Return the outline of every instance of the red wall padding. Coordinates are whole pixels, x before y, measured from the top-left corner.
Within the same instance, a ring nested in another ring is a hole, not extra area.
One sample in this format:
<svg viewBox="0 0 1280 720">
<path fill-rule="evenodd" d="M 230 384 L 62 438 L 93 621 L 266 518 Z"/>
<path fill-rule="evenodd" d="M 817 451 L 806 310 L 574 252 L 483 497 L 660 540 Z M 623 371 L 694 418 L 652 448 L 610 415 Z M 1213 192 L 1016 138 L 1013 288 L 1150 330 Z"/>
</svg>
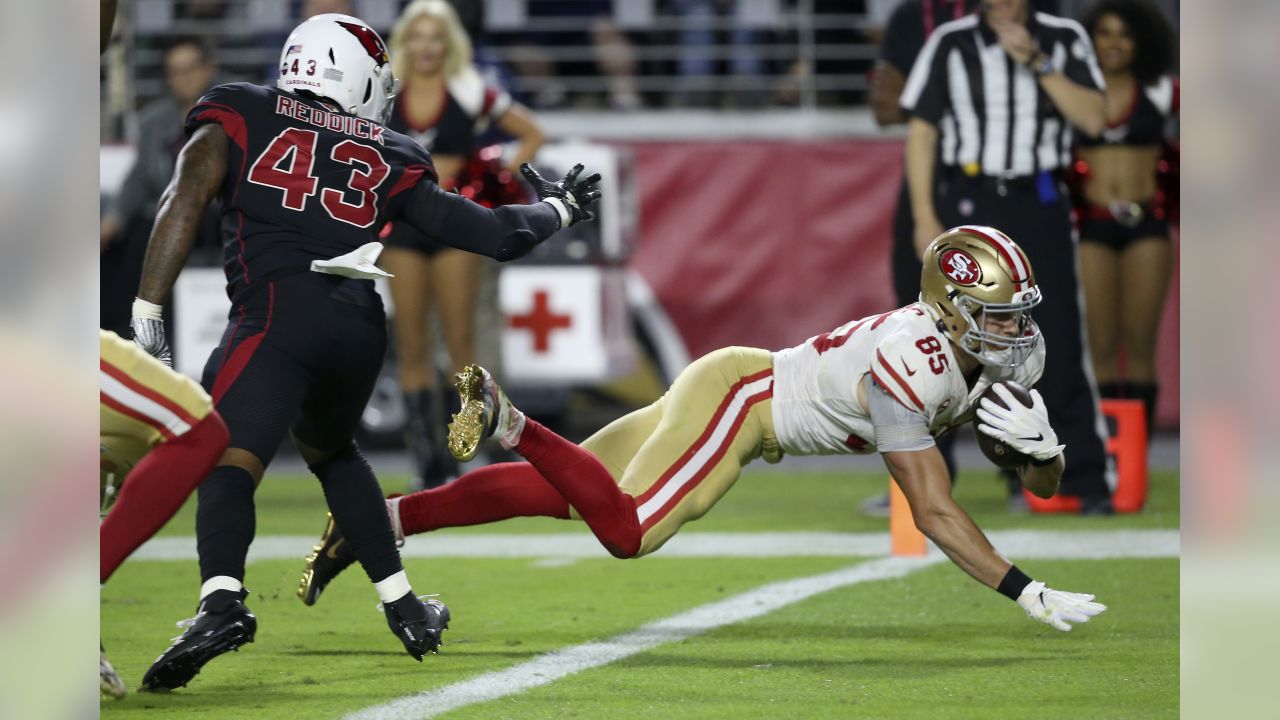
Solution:
<svg viewBox="0 0 1280 720">
<path fill-rule="evenodd" d="M 890 273 L 891 219 L 902 170 L 902 143 L 896 139 L 829 141 L 765 141 L 629 143 L 633 156 L 640 214 L 640 234 L 631 264 L 645 277 L 682 334 L 693 358 L 730 344 L 774 349 L 793 345 L 845 322 L 893 307 Z M 1159 417 L 1166 424 L 1178 422 L 1178 285 L 1175 277 L 1161 335 L 1160 372 L 1163 388 Z"/>
</svg>

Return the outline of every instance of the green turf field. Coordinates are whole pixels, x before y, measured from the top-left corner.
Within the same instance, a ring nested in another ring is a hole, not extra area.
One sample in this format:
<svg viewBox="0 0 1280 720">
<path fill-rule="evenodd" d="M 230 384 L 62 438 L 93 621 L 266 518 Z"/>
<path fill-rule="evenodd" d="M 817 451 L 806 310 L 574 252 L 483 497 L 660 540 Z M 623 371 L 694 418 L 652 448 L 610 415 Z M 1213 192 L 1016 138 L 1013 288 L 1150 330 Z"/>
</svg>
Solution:
<svg viewBox="0 0 1280 720">
<path fill-rule="evenodd" d="M 1173 557 L 1142 559 L 1018 559 L 1023 570 L 1055 587 L 1095 593 L 1112 608 L 1092 623 L 1065 635 L 1025 618 L 1017 607 L 943 561 L 901 578 L 846 585 L 744 621 L 726 624 L 499 699 L 462 706 L 445 716 L 474 718 L 1005 717 L 1173 717 L 1178 713 L 1178 560 Z M 885 561 L 853 557 L 713 558 L 648 557 L 637 561 L 613 561 L 602 550 L 598 559 L 558 560 L 479 558 L 408 559 L 406 565 L 418 592 L 440 592 L 455 614 L 442 654 L 415 664 L 385 627 L 372 589 L 357 569 L 338 579 L 315 608 L 306 608 L 293 596 L 302 560 L 266 560 L 252 563 L 246 581 L 260 625 L 257 642 L 208 665 L 189 687 L 166 695 L 132 694 L 123 701 L 103 700 L 102 716 L 114 718 L 337 718 L 421 691 L 485 682 L 483 674 L 545 659 L 544 653 L 617 636 L 685 611 L 734 598 L 767 584 Z M 683 530 L 691 532 L 884 531 L 887 521 L 858 517 L 856 503 L 884 488 L 883 475 L 768 471 L 748 474 L 707 517 Z M 134 561 L 126 564 L 102 592 L 102 634 L 109 655 L 131 688 L 194 609 L 199 576 L 194 561 Z M 1155 472 L 1148 510 L 1140 515 L 1105 518 L 1009 516 L 994 476 L 967 472 L 957 489 L 959 499 L 983 528 L 1081 531 L 1177 529 L 1178 475 Z M 268 476 L 257 497 L 258 536 L 318 534 L 325 518 L 319 487 L 309 478 Z M 452 535 L 587 532 L 583 525 L 552 520 L 523 520 L 447 532 Z M 163 532 L 168 535 L 193 535 L 193 508 L 187 507 Z"/>
</svg>

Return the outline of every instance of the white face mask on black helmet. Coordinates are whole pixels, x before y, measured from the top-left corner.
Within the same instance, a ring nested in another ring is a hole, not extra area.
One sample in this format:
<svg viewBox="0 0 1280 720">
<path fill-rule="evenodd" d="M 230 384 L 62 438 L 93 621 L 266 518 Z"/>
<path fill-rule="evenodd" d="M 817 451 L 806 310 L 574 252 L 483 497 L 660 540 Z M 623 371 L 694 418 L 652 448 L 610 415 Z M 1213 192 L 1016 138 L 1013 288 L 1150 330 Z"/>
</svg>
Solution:
<svg viewBox="0 0 1280 720">
<path fill-rule="evenodd" d="M 294 93 L 309 93 L 332 101 L 346 112 L 379 123 L 386 123 L 392 109 L 398 85 L 393 75 L 386 46 L 381 37 L 357 17 L 331 13 L 314 16 L 297 26 L 286 40 L 281 52 L 280 64 L 281 72 L 276 85 L 281 90 Z"/>
</svg>

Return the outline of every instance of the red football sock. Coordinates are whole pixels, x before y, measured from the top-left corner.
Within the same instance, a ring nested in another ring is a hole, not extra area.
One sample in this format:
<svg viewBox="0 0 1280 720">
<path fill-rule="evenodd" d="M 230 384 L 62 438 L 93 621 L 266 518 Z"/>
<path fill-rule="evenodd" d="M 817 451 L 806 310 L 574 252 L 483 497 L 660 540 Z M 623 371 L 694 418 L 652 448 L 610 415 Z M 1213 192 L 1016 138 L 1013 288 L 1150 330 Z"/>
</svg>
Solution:
<svg viewBox="0 0 1280 720">
<path fill-rule="evenodd" d="M 220 416 L 212 412 L 187 432 L 154 448 L 131 470 L 122 486 L 119 498 L 100 527 L 100 582 L 105 582 L 125 559 L 169 520 L 199 483 L 208 475 L 225 450 L 229 439 L 228 431 Z"/>
<path fill-rule="evenodd" d="M 443 486 L 402 496 L 398 505 L 401 525 L 405 536 L 443 528 L 483 524 L 515 517 L 534 517 L 541 516 L 569 519 L 569 504 L 528 462 L 492 464 L 467 473 Z"/>
<path fill-rule="evenodd" d="M 622 558 L 633 557 L 640 549 L 641 533 L 634 499 L 622 491 L 608 471 L 592 453 L 549 430 L 532 419 L 526 419 L 516 450 L 556 489 L 583 518 L 597 538 L 612 555 Z"/>
</svg>

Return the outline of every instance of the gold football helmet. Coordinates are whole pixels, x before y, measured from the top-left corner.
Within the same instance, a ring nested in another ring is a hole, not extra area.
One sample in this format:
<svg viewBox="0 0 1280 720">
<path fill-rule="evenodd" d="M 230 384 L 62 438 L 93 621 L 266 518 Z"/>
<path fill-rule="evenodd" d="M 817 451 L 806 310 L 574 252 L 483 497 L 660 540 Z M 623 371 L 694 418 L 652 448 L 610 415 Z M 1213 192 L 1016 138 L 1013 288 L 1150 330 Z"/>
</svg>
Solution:
<svg viewBox="0 0 1280 720">
<path fill-rule="evenodd" d="M 1028 257 L 1007 235 L 991 227 L 965 225 L 948 230 L 931 242 L 924 252 L 921 282 L 921 300 L 933 310 L 940 329 L 957 345 L 986 365 L 1001 367 L 1015 367 L 1027 359 L 1040 339 L 1040 331 L 1030 316 L 1030 310 L 1042 300 Z M 1014 320 L 1017 333 L 1013 336 L 988 331 L 983 324 L 986 314 Z"/>
</svg>

